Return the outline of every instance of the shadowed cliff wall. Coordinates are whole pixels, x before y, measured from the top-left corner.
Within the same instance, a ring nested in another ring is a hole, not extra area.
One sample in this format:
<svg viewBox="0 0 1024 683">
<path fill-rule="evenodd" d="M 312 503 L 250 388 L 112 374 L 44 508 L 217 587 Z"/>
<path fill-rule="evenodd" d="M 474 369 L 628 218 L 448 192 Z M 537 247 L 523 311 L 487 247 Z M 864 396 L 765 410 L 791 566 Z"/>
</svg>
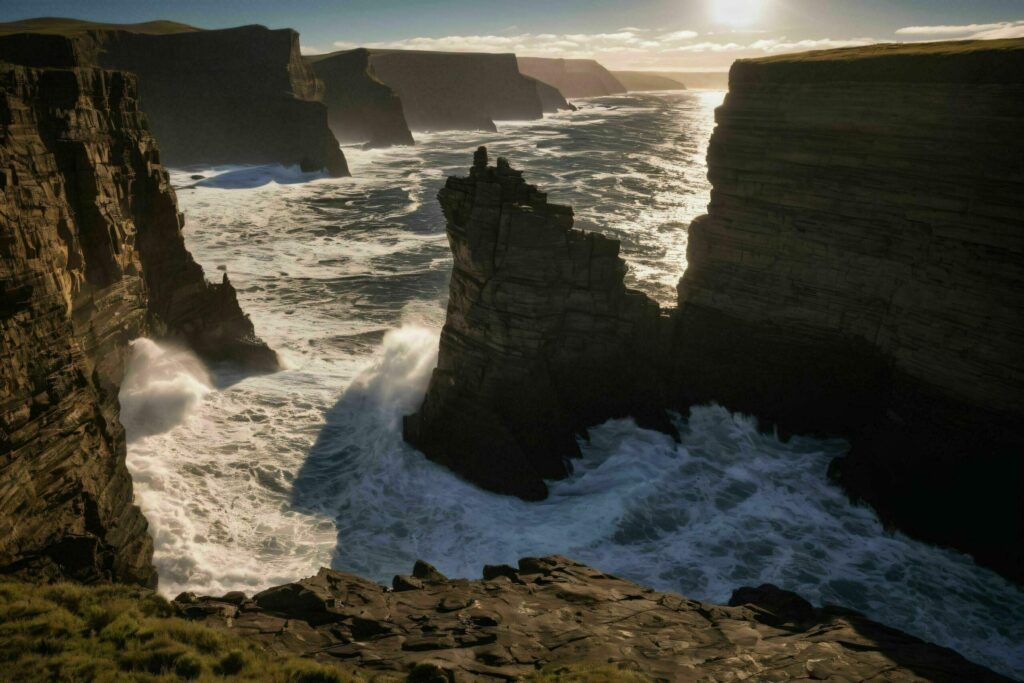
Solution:
<svg viewBox="0 0 1024 683">
<path fill-rule="evenodd" d="M 211 31 L 191 30 L 155 34 L 116 29 L 96 28 L 91 23 L 71 21 L 60 29 L 72 40 L 77 61 L 138 74 L 141 101 L 167 162 L 175 165 L 257 163 L 300 165 L 306 170 L 322 169 L 335 176 L 348 175 L 345 159 L 327 124 L 326 108 L 320 101 L 324 89 L 299 54 L 298 34 L 291 29 L 271 30 L 258 25 Z M 46 45 L 23 33 L 0 36 L 0 58 L 30 66 L 70 66 L 59 35 L 51 35 Z M 21 28 L 20 22 L 0 28 L 0 34 Z"/>
<path fill-rule="evenodd" d="M 373 148 L 397 145 L 413 145 L 414 141 L 406 120 L 401 100 L 394 90 L 379 80 L 370 62 L 370 52 L 361 48 L 353 50 L 305 58 L 325 87 L 323 100 L 328 110 L 328 120 L 333 133 L 343 143 L 361 142 Z"/>
<path fill-rule="evenodd" d="M 378 78 L 397 92 L 402 102 L 407 121 L 413 130 L 495 130 L 494 120 L 530 120 L 542 118 L 544 111 L 536 85 L 520 73 L 514 54 L 454 53 L 390 50 L 370 50 L 371 63 Z"/>
<path fill-rule="evenodd" d="M 139 105 L 135 76 L 92 68 L 29 68 L 0 62 L 0 303 L 0 555 L 0 572 L 19 572 L 37 579 L 117 580 L 151 584 L 157 579 L 150 563 L 152 548 L 144 518 L 132 503 L 132 483 L 125 466 L 125 434 L 119 422 L 118 389 L 131 339 L 155 333 L 180 339 L 208 357 L 235 359 L 262 371 L 277 368 L 277 356 L 255 337 L 252 324 L 239 308 L 231 283 L 209 284 L 184 247 L 175 199 Z M 65 38 L 36 36 L 29 39 L 60 47 L 70 56 L 73 45 Z"/>
<path fill-rule="evenodd" d="M 1024 40 L 1002 42 L 885 46 L 736 62 L 707 156 L 713 193 L 708 213 L 690 226 L 687 272 L 680 282 L 673 383 L 679 405 L 714 400 L 793 430 L 847 434 L 854 441 L 851 456 L 835 462 L 833 471 L 850 493 L 872 503 L 886 521 L 927 540 L 953 545 L 1012 576 L 1021 579 L 1022 461 L 1024 454 L 1024 320 L 1021 314 L 1024 270 Z"/>
<path fill-rule="evenodd" d="M 626 88 L 604 67 L 595 60 L 579 59 L 565 59 L 518 57 L 519 68 L 523 74 L 539 80 L 554 87 L 568 98 L 579 98 L 612 95 L 626 92 Z"/>
</svg>

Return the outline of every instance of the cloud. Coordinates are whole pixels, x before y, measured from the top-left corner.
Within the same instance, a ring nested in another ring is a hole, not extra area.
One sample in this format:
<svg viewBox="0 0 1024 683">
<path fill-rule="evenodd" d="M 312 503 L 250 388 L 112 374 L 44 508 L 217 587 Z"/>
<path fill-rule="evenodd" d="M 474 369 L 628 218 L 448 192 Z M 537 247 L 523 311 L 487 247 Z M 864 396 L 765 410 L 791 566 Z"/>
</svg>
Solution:
<svg viewBox="0 0 1024 683">
<path fill-rule="evenodd" d="M 982 24 L 918 26 L 903 27 L 896 31 L 896 35 L 911 36 L 925 36 L 964 39 L 991 39 L 1024 37 L 1024 21 L 1013 21 Z"/>
<path fill-rule="evenodd" d="M 300 53 L 303 55 L 314 55 L 323 54 L 324 50 L 321 49 L 314 46 L 300 45 Z"/>
<path fill-rule="evenodd" d="M 625 27 L 617 31 L 604 33 L 519 33 L 512 35 L 454 35 L 439 37 L 414 37 L 398 40 L 362 43 L 344 40 L 335 42 L 334 49 L 349 49 L 360 47 L 375 49 L 405 49 L 464 52 L 514 53 L 521 56 L 568 58 L 594 58 L 614 69 L 726 69 L 734 59 L 798 51 L 867 45 L 878 41 L 870 38 L 789 40 L 786 36 L 750 41 L 757 36 L 721 35 L 722 40 L 701 39 L 697 31 L 683 30 L 659 32 L 631 27 Z"/>
</svg>

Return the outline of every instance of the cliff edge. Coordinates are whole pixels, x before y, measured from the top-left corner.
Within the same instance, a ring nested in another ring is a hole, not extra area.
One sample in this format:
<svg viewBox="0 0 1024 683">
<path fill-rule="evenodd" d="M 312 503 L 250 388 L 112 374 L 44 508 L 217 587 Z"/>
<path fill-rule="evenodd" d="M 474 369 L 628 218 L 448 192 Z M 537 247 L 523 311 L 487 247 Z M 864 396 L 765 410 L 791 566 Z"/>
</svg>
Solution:
<svg viewBox="0 0 1024 683">
<path fill-rule="evenodd" d="M 164 162 L 172 165 L 274 163 L 301 166 L 305 171 L 322 170 L 333 176 L 349 175 L 345 158 L 329 128 L 321 84 L 300 56 L 298 34 L 290 29 L 271 30 L 258 25 L 208 31 L 169 22 L 151 22 L 139 25 L 109 25 L 66 19 L 24 21 L 0 26 L 0 59 L 29 66 L 66 67 L 81 64 L 131 72 L 138 76 L 141 102 L 155 136 L 160 142 Z"/>
<path fill-rule="evenodd" d="M 231 283 L 210 284 L 184 247 L 175 199 L 145 118 L 139 109 L 135 76 L 88 67 L 32 68 L 0 62 L 0 331 L 0 543 L 0 570 L 43 579 L 66 578 L 89 582 L 113 579 L 151 585 L 156 582 L 146 521 L 132 502 L 132 482 L 125 466 L 125 435 L 119 421 L 118 390 L 131 340 L 151 333 L 180 339 L 208 357 L 234 359 L 261 371 L 277 368 L 276 355 L 255 336 L 251 322 L 240 310 Z M 63 37 L 31 36 L 23 40 L 61 47 L 70 55 L 73 44 Z"/>
</svg>

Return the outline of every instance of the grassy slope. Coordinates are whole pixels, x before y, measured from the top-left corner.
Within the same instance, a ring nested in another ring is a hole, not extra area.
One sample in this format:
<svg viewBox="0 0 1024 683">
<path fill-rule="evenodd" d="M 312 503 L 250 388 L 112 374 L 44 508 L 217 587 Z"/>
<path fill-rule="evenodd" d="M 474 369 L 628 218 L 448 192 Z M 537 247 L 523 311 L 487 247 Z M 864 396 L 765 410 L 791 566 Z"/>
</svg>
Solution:
<svg viewBox="0 0 1024 683">
<path fill-rule="evenodd" d="M 778 55 L 750 60 L 760 63 L 837 61 L 857 60 L 881 57 L 930 55 L 934 56 L 947 55 L 954 56 L 981 52 L 1015 50 L 1024 49 L 1024 39 L 946 41 L 941 42 L 895 43 L 878 44 L 859 47 L 844 48 Z"/>
<path fill-rule="evenodd" d="M 43 17 L 4 23 L 0 23 L 0 35 L 19 33 L 38 33 L 60 35 L 73 35 L 92 30 L 122 30 L 135 33 L 152 34 L 166 34 L 201 31 L 201 29 L 186 24 L 165 20 L 159 20 L 134 24 L 121 24 L 101 23 L 69 18 Z"/>
<path fill-rule="evenodd" d="M 354 674 L 347 676 L 337 669 L 294 658 L 283 658 L 264 651 L 238 637 L 174 617 L 171 605 L 153 592 L 140 588 L 117 585 L 87 587 L 74 584 L 43 586 L 22 583 L 0 582 L 0 679 L 20 681 L 58 680 L 63 681 L 146 681 L 211 680 L 266 681 L 285 683 L 337 683 L 361 679 Z"/>
</svg>

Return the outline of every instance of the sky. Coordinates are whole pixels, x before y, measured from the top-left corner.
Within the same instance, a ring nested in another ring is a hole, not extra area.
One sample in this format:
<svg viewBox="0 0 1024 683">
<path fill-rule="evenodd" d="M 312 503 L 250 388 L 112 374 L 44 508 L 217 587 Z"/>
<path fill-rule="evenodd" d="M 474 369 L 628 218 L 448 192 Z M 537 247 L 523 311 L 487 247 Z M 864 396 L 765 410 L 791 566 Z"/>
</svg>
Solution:
<svg viewBox="0 0 1024 683">
<path fill-rule="evenodd" d="M 735 59 L 804 50 L 861 45 L 880 42 L 1024 37 L 1024 0 L 0 0 L 0 22 L 40 16 L 67 16 L 106 22 L 130 23 L 166 18 L 209 29 L 257 23 L 273 27 L 298 29 L 304 53 L 313 54 L 361 46 L 466 51 L 513 52 L 525 56 L 593 58 L 614 69 L 681 70 L 725 70 Z"/>
</svg>

